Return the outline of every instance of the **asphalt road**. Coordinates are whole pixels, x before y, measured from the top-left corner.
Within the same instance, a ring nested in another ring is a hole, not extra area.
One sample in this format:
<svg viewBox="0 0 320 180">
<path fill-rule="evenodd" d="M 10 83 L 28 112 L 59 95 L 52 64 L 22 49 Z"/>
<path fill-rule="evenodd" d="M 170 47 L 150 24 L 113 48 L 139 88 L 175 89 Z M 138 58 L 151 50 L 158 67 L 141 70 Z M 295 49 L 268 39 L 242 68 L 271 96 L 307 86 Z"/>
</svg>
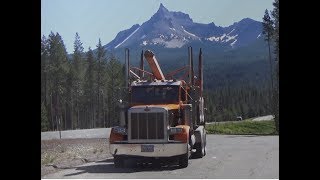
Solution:
<svg viewBox="0 0 320 180">
<path fill-rule="evenodd" d="M 64 169 L 58 172 L 44 176 L 43 178 L 66 178 L 70 179 L 76 178 L 80 179 L 87 178 L 112 178 L 114 179 L 119 178 L 123 179 L 140 178 L 138 179 L 146 178 L 150 179 L 165 178 L 190 178 L 194 179 L 205 178 L 233 179 L 242 178 L 269 179 L 279 178 L 279 136 L 250 136 L 228 135 L 207 135 L 207 154 L 204 158 L 194 159 L 190 159 L 188 168 L 181 168 L 173 164 L 160 167 L 154 167 L 151 165 L 141 167 L 129 159 L 126 163 L 126 168 L 118 169 L 114 168 L 113 159 L 111 158 L 96 162 L 88 163 L 74 168 Z"/>
</svg>

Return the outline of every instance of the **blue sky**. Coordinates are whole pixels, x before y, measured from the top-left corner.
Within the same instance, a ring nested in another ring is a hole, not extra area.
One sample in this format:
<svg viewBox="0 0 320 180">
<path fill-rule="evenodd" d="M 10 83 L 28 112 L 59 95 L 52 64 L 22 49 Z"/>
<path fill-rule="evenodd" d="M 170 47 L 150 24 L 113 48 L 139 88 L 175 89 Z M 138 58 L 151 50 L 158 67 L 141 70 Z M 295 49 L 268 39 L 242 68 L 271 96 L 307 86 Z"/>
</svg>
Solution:
<svg viewBox="0 0 320 180">
<path fill-rule="evenodd" d="M 89 46 L 94 50 L 100 37 L 103 46 L 115 38 L 118 32 L 129 28 L 135 24 L 141 24 L 150 19 L 153 14 L 157 11 L 161 2 L 170 11 L 180 11 L 188 14 L 192 18 L 194 22 L 203 23 L 207 24 L 213 22 L 219 26 L 228 26 L 244 18 L 248 17 L 261 22 L 265 9 L 272 10 L 273 8 L 272 4 L 274 0 L 184 0 L 41 0 L 41 35 L 48 36 L 51 31 L 59 33 L 62 37 L 67 49 L 68 54 L 73 52 L 73 44 L 76 32 L 79 33 L 85 51 L 87 51 Z"/>
</svg>

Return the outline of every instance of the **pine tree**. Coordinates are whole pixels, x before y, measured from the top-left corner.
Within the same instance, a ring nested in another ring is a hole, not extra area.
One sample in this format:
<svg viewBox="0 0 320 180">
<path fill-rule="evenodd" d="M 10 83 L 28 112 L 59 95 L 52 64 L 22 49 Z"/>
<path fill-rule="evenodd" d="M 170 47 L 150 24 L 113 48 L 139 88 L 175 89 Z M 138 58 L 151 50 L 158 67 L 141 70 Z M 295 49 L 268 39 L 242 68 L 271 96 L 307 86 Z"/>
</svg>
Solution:
<svg viewBox="0 0 320 180">
<path fill-rule="evenodd" d="M 66 101 L 67 121 L 67 129 L 73 129 L 78 127 L 78 122 L 74 122 L 73 119 L 74 99 L 74 87 L 75 71 L 72 65 L 72 60 L 69 64 L 69 70 L 67 75 L 66 84 Z"/>
<path fill-rule="evenodd" d="M 274 92 L 274 103 L 275 101 L 274 109 L 275 119 L 276 129 L 279 134 L 279 0 L 275 0 L 275 1 L 273 4 L 274 8 L 271 14 L 274 20 L 274 29 L 273 38 L 275 42 L 275 51 L 276 69 L 276 80 Z"/>
<path fill-rule="evenodd" d="M 263 25 L 263 29 L 262 33 L 265 35 L 265 39 L 268 43 L 269 57 L 270 68 L 271 82 L 271 89 L 273 89 L 273 85 L 272 68 L 272 63 L 271 58 L 270 45 L 271 39 L 273 36 L 274 31 L 273 22 L 269 15 L 267 8 L 265 11 L 265 16 L 264 14 L 262 25 Z"/>
<path fill-rule="evenodd" d="M 271 67 L 272 61 L 271 62 L 270 44 L 271 40 L 275 40 L 275 45 L 276 45 L 275 49 L 276 61 L 278 58 L 278 51 L 279 47 L 278 44 L 279 40 L 278 38 L 279 36 L 278 31 L 279 25 L 278 27 L 279 22 L 276 18 L 280 17 L 279 16 L 278 11 L 279 4 L 278 6 L 278 0 L 276 0 L 273 4 L 275 8 L 272 13 L 272 15 L 275 19 L 273 20 L 271 19 L 267 10 L 266 10 L 265 14 L 263 18 L 263 32 L 266 36 L 266 41 L 268 42 L 269 52 L 269 57 L 270 65 Z M 270 95 L 271 95 L 270 101 L 271 105 L 271 109 L 274 115 L 278 117 L 278 93 L 277 89 L 279 88 L 273 86 L 273 78 L 272 67 L 269 68 L 271 68 L 271 80 L 272 86 Z M 278 129 L 278 118 L 275 118 L 275 122 L 277 131 L 279 132 Z M 278 65 L 276 68 L 277 76 L 278 78 Z M 278 83 L 278 79 L 277 77 L 277 81 Z"/>
<path fill-rule="evenodd" d="M 80 42 L 80 37 L 78 33 L 77 32 L 75 36 L 74 47 L 74 55 L 73 53 L 74 63 L 75 71 L 76 73 L 80 73 L 81 71 L 82 66 L 83 52 L 84 48 L 83 48 L 81 40 Z"/>
<path fill-rule="evenodd" d="M 48 55 L 48 41 L 44 35 L 41 40 L 41 102 L 45 102 L 45 105 L 47 102 L 47 77 Z"/>
<path fill-rule="evenodd" d="M 119 118 L 119 113 L 120 113 L 117 109 L 115 105 L 117 104 L 119 99 L 122 98 L 123 94 L 121 92 L 122 87 L 124 87 L 124 74 L 122 70 L 122 66 L 120 62 L 116 59 L 114 55 L 111 55 L 111 57 L 107 65 L 107 73 L 108 77 L 107 81 L 108 103 L 108 114 L 108 119 L 111 120 L 118 120 Z M 107 124 L 112 125 L 116 125 L 120 122 L 110 122 Z"/>
<path fill-rule="evenodd" d="M 48 51 L 50 60 L 48 70 L 48 77 L 50 81 L 50 91 L 52 107 L 51 110 L 51 118 L 55 125 L 56 129 L 58 129 L 59 121 L 61 122 L 61 126 L 64 124 L 65 116 L 63 113 L 65 112 L 63 108 L 66 100 L 65 94 L 67 66 L 67 53 L 61 36 L 57 33 L 55 34 L 51 32 L 48 39 L 49 47 Z"/>
<path fill-rule="evenodd" d="M 276 57 L 275 60 L 278 61 L 279 59 L 279 0 L 275 0 L 275 2 L 273 4 L 274 8 L 271 14 L 272 18 L 273 16 L 274 27 L 273 38 L 275 42 L 275 53 Z"/>
<path fill-rule="evenodd" d="M 74 113 L 73 111 L 74 109 L 76 116 L 76 120 L 75 118 L 76 123 L 72 123 L 75 124 L 78 126 L 80 123 L 80 108 L 81 104 L 80 100 L 83 94 L 83 73 L 82 69 L 83 63 L 83 51 L 84 49 L 80 40 L 80 36 L 76 32 L 74 44 L 74 49 L 72 65 L 73 65 L 72 68 L 74 72 L 73 75 L 74 76 L 72 85 L 74 101 L 72 105 L 72 114 Z"/>
<path fill-rule="evenodd" d="M 92 128 L 94 126 L 95 116 L 95 112 L 94 114 L 95 108 L 94 100 L 95 98 L 95 87 L 96 89 L 95 80 L 95 63 L 93 55 L 93 52 L 89 46 L 89 49 L 86 56 L 87 56 L 87 62 L 88 64 L 84 79 L 85 79 L 84 82 L 84 106 L 86 110 L 86 116 L 87 122 L 85 123 L 88 128 Z"/>
<path fill-rule="evenodd" d="M 48 116 L 47 109 L 44 102 L 42 102 L 41 105 L 41 131 L 45 131 L 49 130 L 49 125 Z"/>
<path fill-rule="evenodd" d="M 97 120 L 94 125 L 97 126 L 102 127 L 102 125 L 104 122 L 104 117 L 102 117 L 103 113 L 103 109 L 102 102 L 103 104 L 102 94 L 106 93 L 103 90 L 105 73 L 104 68 L 105 63 L 106 59 L 105 59 L 106 54 L 105 50 L 101 44 L 101 41 L 99 37 L 99 41 L 97 46 L 97 87 L 96 91 L 97 97 Z"/>
</svg>

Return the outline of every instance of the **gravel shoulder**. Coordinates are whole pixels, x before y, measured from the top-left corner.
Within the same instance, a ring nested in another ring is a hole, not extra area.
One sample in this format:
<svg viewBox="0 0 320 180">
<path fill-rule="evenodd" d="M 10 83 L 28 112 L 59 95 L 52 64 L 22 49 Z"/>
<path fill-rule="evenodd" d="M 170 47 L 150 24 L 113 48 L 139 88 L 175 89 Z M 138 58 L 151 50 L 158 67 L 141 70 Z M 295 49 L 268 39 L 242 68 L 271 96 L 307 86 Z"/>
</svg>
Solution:
<svg viewBox="0 0 320 180">
<path fill-rule="evenodd" d="M 73 167 L 90 162 L 93 162 L 105 159 L 112 156 L 109 152 L 109 146 L 107 138 L 91 138 L 87 139 L 82 138 L 78 139 L 61 139 L 41 140 L 41 177 L 47 174 L 53 173 L 61 170 L 73 168 Z"/>
<path fill-rule="evenodd" d="M 61 131 L 61 139 L 78 139 L 97 138 L 108 138 L 110 134 L 111 128 L 96 128 L 94 129 L 87 129 L 71 130 L 67 130 Z M 58 131 L 49 131 L 45 132 L 41 132 L 41 140 L 47 140 L 56 139 L 60 139 L 60 132 Z"/>
</svg>

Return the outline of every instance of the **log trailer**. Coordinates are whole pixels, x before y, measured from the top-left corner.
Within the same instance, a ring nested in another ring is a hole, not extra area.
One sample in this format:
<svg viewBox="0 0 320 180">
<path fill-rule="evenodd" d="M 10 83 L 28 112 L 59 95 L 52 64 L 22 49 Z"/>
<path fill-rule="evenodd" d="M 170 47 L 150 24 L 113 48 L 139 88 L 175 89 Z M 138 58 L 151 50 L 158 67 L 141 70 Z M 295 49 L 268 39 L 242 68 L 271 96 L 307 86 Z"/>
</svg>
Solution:
<svg viewBox="0 0 320 180">
<path fill-rule="evenodd" d="M 121 106 L 120 117 L 120 125 L 112 128 L 110 134 L 109 140 L 110 146 L 110 152 L 114 158 L 114 163 L 115 167 L 123 167 L 125 159 L 129 158 L 148 159 L 153 161 L 158 159 L 169 160 L 176 160 L 182 168 L 187 167 L 189 159 L 191 155 L 202 157 L 206 155 L 206 137 L 204 111 L 203 84 L 203 73 L 202 52 L 200 47 L 198 69 L 198 77 L 194 75 L 192 47 L 188 47 L 188 53 L 189 61 L 188 65 L 164 75 L 156 58 L 153 52 L 149 50 L 141 51 L 140 67 L 130 67 L 129 58 L 129 49 L 125 49 L 126 83 L 126 87 L 129 99 L 127 103 L 119 101 Z M 144 58 L 146 59 L 152 72 L 149 72 L 144 69 Z M 180 72 L 184 72 L 181 78 L 173 78 Z"/>
</svg>

